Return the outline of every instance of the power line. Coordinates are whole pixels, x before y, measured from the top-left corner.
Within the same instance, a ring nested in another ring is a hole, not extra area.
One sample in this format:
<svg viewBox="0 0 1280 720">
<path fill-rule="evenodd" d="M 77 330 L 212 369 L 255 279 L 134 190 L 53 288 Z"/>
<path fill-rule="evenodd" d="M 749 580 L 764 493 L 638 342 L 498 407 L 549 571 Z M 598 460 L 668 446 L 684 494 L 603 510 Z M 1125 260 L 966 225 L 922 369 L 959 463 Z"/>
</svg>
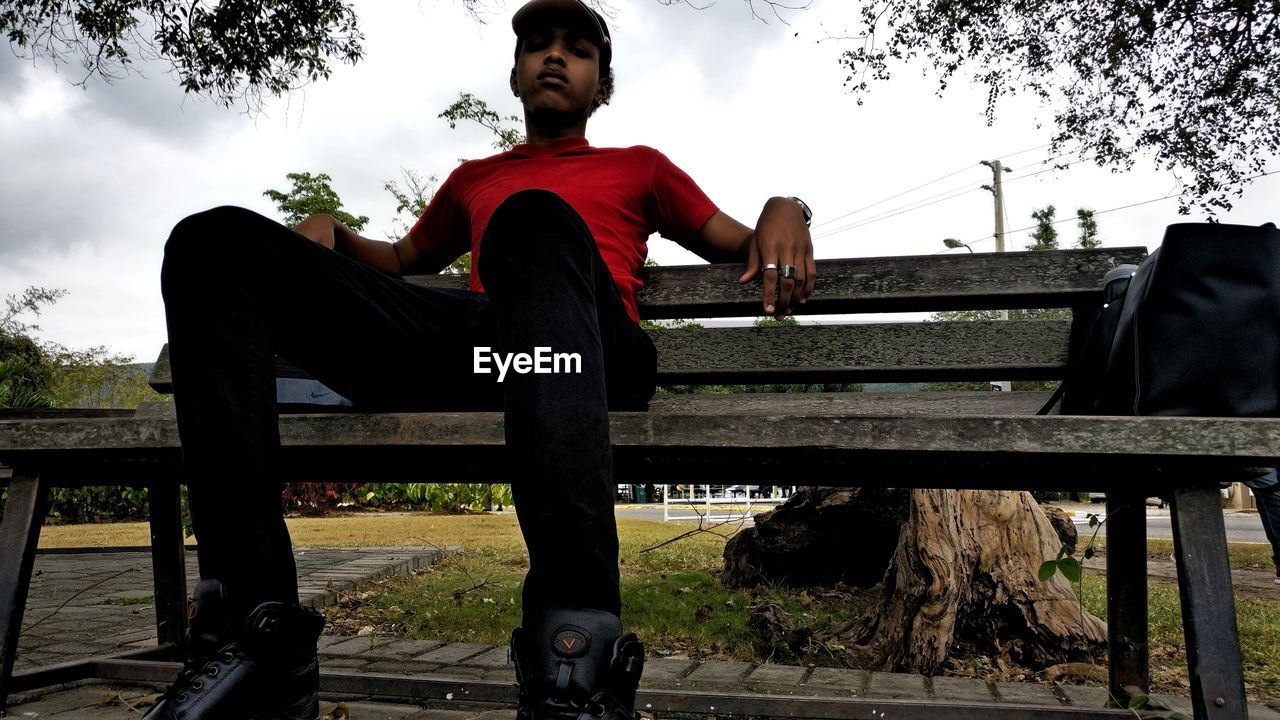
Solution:
<svg viewBox="0 0 1280 720">
<path fill-rule="evenodd" d="M 990 189 L 983 185 L 970 182 L 965 185 L 952 188 L 885 211 L 871 217 L 853 221 L 849 224 L 822 232 L 815 239 L 830 237 L 843 232 L 904 214 L 908 212 L 930 206 L 977 190 Z M 1051 168 L 1035 173 L 1011 178 L 1010 181 L 1051 171 L 1055 168 Z M 1046 147 L 1046 145 L 1014 153 L 1010 157 Z M 851 212 L 819 225 L 825 225 L 855 213 Z M 1064 153 L 1042 160 L 1041 164 L 1062 157 Z M 881 201 L 860 209 L 866 209 L 885 201 Z M 906 193 L 900 193 L 892 197 L 897 197 Z"/>
<path fill-rule="evenodd" d="M 1177 197 L 1179 193 L 1175 193 L 1126 205 L 1093 212 L 1095 217 L 1104 214 Z M 1039 227 L 1039 223 L 1005 232 L 1007 235 L 1033 229 Z M 995 239 L 989 235 L 962 244 L 968 246 L 987 240 Z M 1048 223 L 1052 225 L 1079 220 L 1075 217 L 1068 217 Z"/>
<path fill-rule="evenodd" d="M 1096 210 L 1093 214 L 1093 218 L 1110 213 L 1114 213 L 1118 210 L 1126 210 L 1142 205 L 1146 205 L 1163 200 L 1168 200 L 1172 197 L 1178 197 L 1182 193 L 1174 191 L 1164 195 L 1140 202 L 1132 202 L 1128 205 L 1121 205 L 1117 208 L 1108 208 L 1104 210 Z M 1261 173 L 1240 179 L 1240 182 L 1246 182 L 1280 173 L 1280 170 L 1271 170 L 1271 172 Z M 960 242 L 965 248 L 983 241 L 996 239 L 988 234 L 986 236 L 978 237 L 968 242 Z M 1016 229 L 1012 231 L 1006 231 L 1005 234 L 1027 231 L 1039 227 L 1039 223 Z M 1080 218 L 1063 218 L 1059 220 L 1053 220 L 1052 224 L 1067 223 Z M 940 255 L 949 250 L 956 250 L 958 247 L 948 247 L 948 249 L 930 253 L 932 255 Z"/>
<path fill-rule="evenodd" d="M 1059 170 L 1065 170 L 1075 165 L 1085 161 L 1094 159 L 1094 157 L 1082 158 L 1075 160 L 1060 167 L 1056 166 L 1023 175 L 1017 175 L 1011 178 L 1003 180 L 1002 183 L 1007 183 Z M 1051 160 L 1057 158 L 1049 158 Z M 1062 155 L 1056 156 L 1061 157 Z"/>
<path fill-rule="evenodd" d="M 944 175 L 917 186 L 882 199 L 870 204 L 856 209 L 817 224 L 813 226 L 814 229 L 824 226 L 897 198 L 959 174 L 977 166 L 973 164 Z M 1048 143 L 1043 145 L 1009 154 L 1001 157 L 1012 157 L 1048 147 Z"/>
<path fill-rule="evenodd" d="M 956 171 L 909 189 L 870 204 L 848 212 L 836 217 L 813 226 L 815 228 L 821 227 L 832 223 L 910 193 L 971 169 L 978 166 L 976 163 Z"/>
<path fill-rule="evenodd" d="M 820 239 L 832 236 L 843 232 L 904 214 L 946 201 L 982 189 L 982 185 L 976 186 L 955 188 L 885 212 L 850 224 L 821 233 L 814 239 Z"/>
<path fill-rule="evenodd" d="M 1094 212 L 1094 216 L 1100 215 L 1129 208 L 1179 196 L 1179 192 L 1174 192 L 1164 196 L 1131 204 Z M 1280 173 L 1280 170 L 1276 170 L 1241 179 L 1242 182 L 1259 178 L 1278 173 Z M 1065 219 L 1054 221 L 1054 224 L 1074 220 L 1078 218 L 1063 218 Z M 1036 225 L 1031 225 L 1011 232 L 1019 232 L 1036 227 Z"/>
<path fill-rule="evenodd" d="M 846 231 L 859 228 L 877 222 L 895 217 L 958 197 L 983 188 L 979 187 L 971 187 L 970 184 L 932 195 L 905 205 L 897 207 L 874 216 L 855 221 L 849 224 L 823 232 L 814 236 L 814 239 L 824 239 Z M 1077 159 L 1061 167 L 1052 167 L 1002 180 L 1002 185 L 1011 182 L 1040 175 L 1059 170 L 1065 170 L 1077 164 L 1097 158 L 1095 156 Z M 1095 215 L 1103 214 L 1169 198 L 1180 194 L 1175 192 L 1168 195 L 1133 204 L 1096 212 Z M 1037 225 L 1032 225 L 1014 230 L 1006 231 L 1005 236 L 1037 227 Z M 1279 170 L 1248 177 L 1242 180 L 1251 180 L 1280 172 Z M 1061 153 L 1040 162 L 1046 163 L 1066 155 L 1068 153 Z M 966 246 L 990 238 L 985 236 L 962 244 Z M 1066 218 L 1053 222 L 1053 224 L 1070 221 L 1074 218 Z M 894 198 L 900 196 L 906 192 L 893 196 Z M 822 224 L 830 224 L 831 220 Z M 847 213 L 844 217 L 854 213 Z"/>
<path fill-rule="evenodd" d="M 1040 146 L 1012 153 L 995 155 L 997 157 L 1003 159 L 1016 156 L 1044 148 L 1049 147 L 1051 143 L 1047 143 Z M 1060 157 L 1060 155 L 1055 157 Z"/>
<path fill-rule="evenodd" d="M 1182 193 L 1176 191 L 1163 196 L 1125 205 L 1094 212 L 1094 216 L 1096 216 L 1177 197 Z M 1280 169 L 1248 177 L 1241 179 L 1242 182 L 1280 173 Z M 994 239 L 991 235 L 987 235 L 961 244 L 967 246 L 980 242 Z M 1039 223 L 1009 231 L 1005 231 L 1007 235 L 1037 228 Z M 1076 216 L 1053 221 L 1051 225 L 1079 220 Z M 953 248 L 951 248 L 931 254 L 939 254 Z"/>
</svg>

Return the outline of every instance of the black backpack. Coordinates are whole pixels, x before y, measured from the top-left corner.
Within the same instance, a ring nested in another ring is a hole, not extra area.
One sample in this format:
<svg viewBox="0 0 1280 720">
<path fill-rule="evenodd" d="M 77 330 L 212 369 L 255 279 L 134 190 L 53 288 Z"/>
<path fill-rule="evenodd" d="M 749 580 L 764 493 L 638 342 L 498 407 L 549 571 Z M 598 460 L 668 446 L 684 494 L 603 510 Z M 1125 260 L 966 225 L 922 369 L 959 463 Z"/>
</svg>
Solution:
<svg viewBox="0 0 1280 720">
<path fill-rule="evenodd" d="M 1168 226 L 1161 246 L 1139 266 L 1122 265 L 1106 273 L 1102 292 L 1093 306 L 1075 309 L 1068 351 L 1068 367 L 1063 384 L 1039 414 L 1047 414 L 1061 398 L 1061 414 L 1217 416 L 1280 416 L 1280 232 L 1272 222 L 1259 227 L 1208 223 L 1183 223 Z"/>
</svg>

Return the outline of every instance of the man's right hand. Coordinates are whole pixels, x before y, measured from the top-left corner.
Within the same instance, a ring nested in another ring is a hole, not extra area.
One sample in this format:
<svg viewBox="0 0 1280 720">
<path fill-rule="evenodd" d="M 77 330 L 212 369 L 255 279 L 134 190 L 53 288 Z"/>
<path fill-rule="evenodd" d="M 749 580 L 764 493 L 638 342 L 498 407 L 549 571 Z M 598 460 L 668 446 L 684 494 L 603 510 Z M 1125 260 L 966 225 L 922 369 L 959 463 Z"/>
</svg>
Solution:
<svg viewBox="0 0 1280 720">
<path fill-rule="evenodd" d="M 448 265 L 452 258 L 442 265 L 434 267 L 424 263 L 422 255 L 407 237 L 396 243 L 373 240 L 363 237 L 329 214 L 321 213 L 310 216 L 297 225 L 294 230 L 310 240 L 352 259 L 388 273 L 401 275 L 407 272 L 434 273 Z"/>
<path fill-rule="evenodd" d="M 332 250 L 336 250 L 335 234 L 337 226 L 336 218 L 328 214 L 323 213 L 310 216 L 297 225 L 294 230 L 314 242 Z"/>
</svg>

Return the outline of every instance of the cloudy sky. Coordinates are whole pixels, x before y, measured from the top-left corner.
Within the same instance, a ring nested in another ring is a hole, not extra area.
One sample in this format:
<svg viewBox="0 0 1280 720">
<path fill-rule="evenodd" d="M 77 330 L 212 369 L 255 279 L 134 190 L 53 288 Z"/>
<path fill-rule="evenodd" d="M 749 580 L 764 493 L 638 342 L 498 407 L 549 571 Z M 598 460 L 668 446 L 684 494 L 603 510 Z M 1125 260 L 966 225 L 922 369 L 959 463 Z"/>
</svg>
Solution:
<svg viewBox="0 0 1280 720">
<path fill-rule="evenodd" d="M 348 211 L 372 218 L 365 235 L 384 239 L 393 231 L 395 202 L 382 186 L 405 168 L 443 178 L 461 158 L 488 155 L 490 138 L 482 128 L 451 129 L 436 115 L 466 90 L 508 115 L 520 112 L 506 85 L 513 42 L 508 19 L 519 2 L 494 0 L 487 23 L 476 23 L 458 2 L 423 0 L 418 3 L 357 1 L 367 56 L 356 67 L 341 66 L 330 80 L 272 102 L 255 118 L 186 97 L 161 67 L 140 65 L 140 72 L 110 84 L 94 80 L 79 88 L 80 67 L 25 61 L 0 52 L 0 217 L 0 294 L 15 294 L 32 285 L 67 289 L 71 293 L 40 317 L 41 338 L 74 347 L 105 345 L 143 361 L 153 360 L 166 335 L 158 279 L 163 244 L 172 226 L 185 215 L 216 205 L 236 204 L 276 217 L 264 189 L 287 189 L 286 172 L 328 172 Z M 817 258 L 936 253 L 946 236 L 974 242 L 976 251 L 993 251 L 991 194 L 976 188 L 992 179 L 980 159 L 1004 158 L 1009 230 L 1027 226 L 1033 209 L 1053 203 L 1062 218 L 1082 206 L 1102 211 L 1165 196 L 1177 188 L 1176 179 L 1140 159 L 1132 172 L 1116 174 L 1083 161 L 1064 171 L 1043 173 L 1050 113 L 1020 97 L 1002 103 L 999 123 L 987 128 L 982 115 L 985 91 L 955 81 L 941 99 L 918 69 L 899 69 L 891 82 L 876 86 L 860 108 L 843 87 L 839 37 L 854 29 L 853 3 L 817 0 L 808 9 L 767 24 L 753 17 L 746 3 L 726 0 L 702 10 L 650 0 L 612 0 L 617 94 L 591 121 L 587 138 L 597 146 L 645 144 L 657 147 L 683 167 L 728 214 L 753 225 L 764 200 L 773 195 L 800 195 L 813 207 Z M 1178 216 L 1171 198 L 1098 216 L 1104 245 L 1157 245 L 1165 224 L 1203 218 Z M 1222 221 L 1251 224 L 1280 219 L 1280 174 L 1254 182 Z M 654 238 L 650 256 L 665 265 L 699 261 L 669 241 Z M 1009 237 L 1010 250 L 1027 244 L 1025 230 Z M 950 194 L 956 196 L 918 209 L 909 205 Z M 1076 232 L 1073 222 L 1058 226 L 1067 240 Z M 911 194 L 885 199 L 929 182 Z"/>
</svg>

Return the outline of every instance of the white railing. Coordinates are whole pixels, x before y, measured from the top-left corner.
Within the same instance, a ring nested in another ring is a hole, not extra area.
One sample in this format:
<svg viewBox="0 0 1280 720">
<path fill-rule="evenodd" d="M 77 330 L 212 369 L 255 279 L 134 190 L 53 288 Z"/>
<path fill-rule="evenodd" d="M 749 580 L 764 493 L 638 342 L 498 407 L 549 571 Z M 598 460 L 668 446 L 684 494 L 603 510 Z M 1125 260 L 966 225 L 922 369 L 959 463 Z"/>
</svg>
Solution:
<svg viewBox="0 0 1280 720">
<path fill-rule="evenodd" d="M 751 496 L 760 486 L 736 486 L 682 485 L 683 490 L 677 490 L 675 485 L 662 485 L 664 521 L 681 520 L 733 521 L 746 519 L 762 509 L 773 507 L 785 502 L 784 491 L 787 496 L 796 488 L 792 487 L 773 486 L 771 497 L 765 498 Z M 673 508 L 677 511 L 688 510 L 694 514 L 682 515 L 672 514 Z"/>
</svg>

